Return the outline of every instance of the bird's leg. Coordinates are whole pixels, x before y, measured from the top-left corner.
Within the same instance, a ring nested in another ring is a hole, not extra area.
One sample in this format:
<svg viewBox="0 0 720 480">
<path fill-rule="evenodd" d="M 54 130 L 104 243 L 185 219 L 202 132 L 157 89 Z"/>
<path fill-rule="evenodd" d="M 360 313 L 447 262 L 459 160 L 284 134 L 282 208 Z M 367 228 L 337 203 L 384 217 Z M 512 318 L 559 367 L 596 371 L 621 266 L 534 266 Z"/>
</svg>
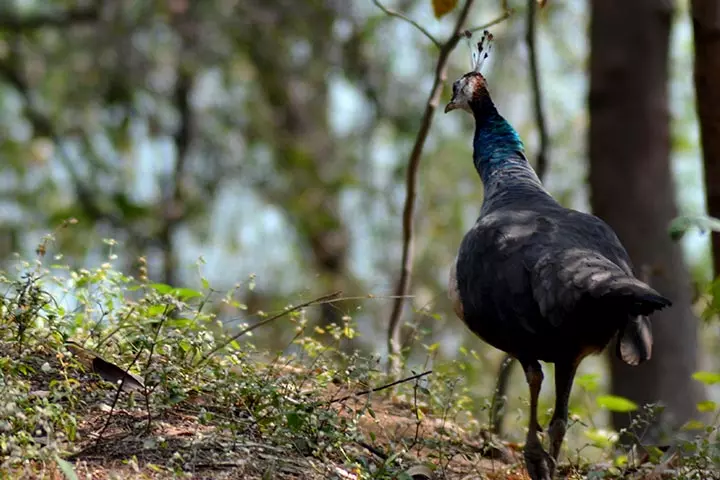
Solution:
<svg viewBox="0 0 720 480">
<path fill-rule="evenodd" d="M 550 454 L 554 461 L 553 467 L 556 465 L 562 443 L 567 429 L 568 409 L 568 405 L 574 377 L 577 369 L 578 361 L 556 362 L 555 375 L 556 399 L 554 412 L 548 428 L 548 434 L 550 438 Z"/>
<path fill-rule="evenodd" d="M 538 399 L 540 392 L 543 379 L 543 373 L 540 364 L 536 361 L 530 362 L 522 362 L 528 384 L 530 391 L 530 417 L 526 442 L 524 449 L 524 456 L 528 472 L 532 480 L 551 480 L 551 469 L 550 464 L 552 460 L 544 450 L 538 436 L 538 419 L 537 415 Z"/>
</svg>

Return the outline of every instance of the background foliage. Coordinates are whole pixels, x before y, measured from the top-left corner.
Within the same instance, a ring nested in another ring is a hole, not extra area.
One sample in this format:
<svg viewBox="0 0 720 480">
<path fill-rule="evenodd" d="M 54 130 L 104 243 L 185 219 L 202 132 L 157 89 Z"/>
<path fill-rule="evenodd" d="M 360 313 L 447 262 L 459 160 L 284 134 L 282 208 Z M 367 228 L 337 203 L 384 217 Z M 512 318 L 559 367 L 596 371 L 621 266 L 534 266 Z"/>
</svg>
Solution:
<svg viewBox="0 0 720 480">
<path fill-rule="evenodd" d="M 369 1 L 217 0 L 156 0 L 144 2 L 61 0 L 7 0 L 0 3 L 0 265 L 8 272 L 20 258 L 30 258 L 48 231 L 55 233 L 48 255 L 72 271 L 92 271 L 110 260 L 117 274 L 205 293 L 210 289 L 230 293 L 207 306 L 228 330 L 297 301 L 340 289 L 355 299 L 318 306 L 311 318 L 320 339 L 331 340 L 331 324 L 342 325 L 351 316 L 358 331 L 342 347 L 382 356 L 390 300 L 399 267 L 405 166 L 431 85 L 437 53 L 433 45 L 409 24 L 389 17 Z M 471 119 L 458 116 L 438 117 L 429 134 L 420 171 L 412 294 L 404 336 L 410 349 L 410 366 L 458 361 L 473 399 L 488 397 L 501 356 L 469 333 L 453 314 L 445 295 L 447 274 L 462 235 L 476 219 L 483 193 L 470 161 Z M 546 186 L 564 205 L 589 210 L 587 182 L 588 6 L 582 1 L 551 1 L 538 13 L 538 52 L 551 149 Z M 704 214 L 702 171 L 692 77 L 692 35 L 687 2 L 681 1 L 675 17 L 671 53 L 672 167 L 681 213 L 693 217 Z M 496 103 L 522 135 L 531 156 L 539 146 L 532 110 L 522 2 L 509 2 L 515 14 L 492 29 L 497 42 L 486 71 Z M 703 317 L 701 365 L 703 372 L 720 372 L 718 303 L 706 235 L 692 228 L 679 240 L 692 273 L 697 312 Z M 456 5 L 452 1 L 398 0 L 387 5 L 410 16 L 439 38 L 450 33 L 452 14 L 436 18 Z M 581 409 L 586 393 L 605 391 L 608 381 L 603 357 L 584 363 L 573 406 Z M 253 333 L 253 346 L 273 352 L 287 347 L 297 331 L 279 321 Z M 482 24 L 499 16 L 508 5 L 500 2 L 478 2 L 471 15 L 471 24 Z M 451 57 L 449 78 L 461 75 L 469 65 L 470 50 L 462 41 Z M 508 411 L 515 412 L 526 394 L 519 371 L 515 373 Z M 720 383 L 700 374 L 708 388 L 708 400 L 720 401 Z M 597 406 L 615 410 L 628 407 L 609 396 L 599 396 Z M 590 410 L 600 429 L 606 424 L 605 414 L 594 405 Z M 478 399 L 473 411 L 480 416 L 485 404 Z M 516 428 L 508 435 L 522 438 Z"/>
</svg>

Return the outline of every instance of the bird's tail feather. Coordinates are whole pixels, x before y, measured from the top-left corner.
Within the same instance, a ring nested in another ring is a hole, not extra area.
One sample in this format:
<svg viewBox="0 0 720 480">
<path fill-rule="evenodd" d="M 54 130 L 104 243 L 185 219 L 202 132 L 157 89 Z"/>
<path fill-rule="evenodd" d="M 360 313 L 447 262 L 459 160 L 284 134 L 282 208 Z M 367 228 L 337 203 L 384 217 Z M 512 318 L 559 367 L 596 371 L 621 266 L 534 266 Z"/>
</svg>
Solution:
<svg viewBox="0 0 720 480">
<path fill-rule="evenodd" d="M 619 358 L 629 365 L 635 366 L 651 358 L 653 341 L 650 322 L 648 318 L 644 316 L 637 316 L 629 319 L 620 331 L 616 346 L 616 353 Z"/>
<path fill-rule="evenodd" d="M 643 282 L 631 276 L 614 277 L 606 286 L 602 296 L 603 300 L 615 303 L 616 307 L 628 315 L 628 320 L 621 328 L 617 342 L 616 351 L 617 356 L 627 364 L 635 366 L 651 358 L 653 341 L 650 322 L 647 315 L 672 305 L 672 302 Z"/>
<path fill-rule="evenodd" d="M 645 283 L 635 278 L 628 276 L 614 277 L 604 287 L 601 297 L 605 299 L 616 303 L 631 316 L 646 316 L 656 311 L 672 305 L 671 301 L 661 295 Z"/>
</svg>

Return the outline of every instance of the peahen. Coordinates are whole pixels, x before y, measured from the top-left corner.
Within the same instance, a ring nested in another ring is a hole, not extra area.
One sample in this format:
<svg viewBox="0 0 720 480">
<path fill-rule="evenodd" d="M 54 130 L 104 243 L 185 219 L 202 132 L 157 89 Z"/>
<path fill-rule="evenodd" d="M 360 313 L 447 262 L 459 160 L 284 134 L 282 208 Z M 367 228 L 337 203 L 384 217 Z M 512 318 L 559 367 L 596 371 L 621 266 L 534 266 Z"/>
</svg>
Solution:
<svg viewBox="0 0 720 480">
<path fill-rule="evenodd" d="M 474 69 L 453 82 L 452 98 L 444 112 L 459 109 L 472 113 L 475 122 L 473 162 L 484 186 L 484 198 L 479 218 L 463 239 L 450 275 L 449 292 L 456 313 L 472 331 L 489 344 L 514 356 L 522 364 L 530 390 L 530 417 L 524 456 L 532 480 L 552 479 L 567 425 L 569 397 L 577 367 L 585 356 L 599 352 L 618 334 L 616 353 L 626 364 L 635 365 L 651 358 L 652 339 L 648 314 L 671 305 L 670 301 L 634 276 L 628 254 L 611 228 L 597 217 L 562 207 L 544 188 L 525 156 L 523 145 L 516 131 L 497 111 L 480 70 L 483 57 L 483 44 L 478 44 L 480 55 Z M 549 425 L 550 453 L 545 453 L 538 437 L 537 405 L 543 374 L 539 361 L 555 363 L 556 396 L 554 413 Z"/>
</svg>

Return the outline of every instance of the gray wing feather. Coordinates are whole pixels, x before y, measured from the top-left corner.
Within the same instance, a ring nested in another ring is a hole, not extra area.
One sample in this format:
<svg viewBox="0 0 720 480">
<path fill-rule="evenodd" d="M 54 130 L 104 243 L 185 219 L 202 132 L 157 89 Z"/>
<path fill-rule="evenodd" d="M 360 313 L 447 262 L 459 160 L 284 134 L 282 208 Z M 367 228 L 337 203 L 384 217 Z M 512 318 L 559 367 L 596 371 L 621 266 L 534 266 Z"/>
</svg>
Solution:
<svg viewBox="0 0 720 480">
<path fill-rule="evenodd" d="M 542 255 L 532 271 L 531 282 L 533 290 L 533 295 L 540 309 L 541 314 L 554 326 L 559 326 L 569 312 L 575 311 L 579 302 L 585 298 L 599 298 L 617 286 L 627 275 L 619 266 L 595 251 L 582 248 L 569 248 L 567 249 L 554 249 Z"/>
</svg>

